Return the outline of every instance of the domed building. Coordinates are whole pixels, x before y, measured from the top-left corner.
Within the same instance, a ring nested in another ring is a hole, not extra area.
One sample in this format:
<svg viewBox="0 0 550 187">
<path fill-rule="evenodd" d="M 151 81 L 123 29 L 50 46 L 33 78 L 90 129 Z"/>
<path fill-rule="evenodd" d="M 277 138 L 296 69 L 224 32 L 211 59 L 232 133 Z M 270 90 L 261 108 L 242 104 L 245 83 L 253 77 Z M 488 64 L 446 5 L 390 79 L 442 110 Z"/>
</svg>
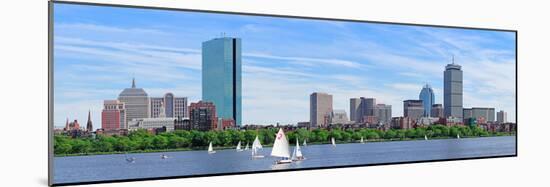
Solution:
<svg viewBox="0 0 550 187">
<path fill-rule="evenodd" d="M 122 125 L 127 128 L 128 123 L 134 119 L 149 118 L 150 114 L 149 105 L 150 103 L 148 95 L 143 88 L 136 88 L 135 79 L 132 79 L 132 88 L 125 88 L 119 95 L 118 100 L 124 103 L 126 112 L 126 123 Z"/>
</svg>

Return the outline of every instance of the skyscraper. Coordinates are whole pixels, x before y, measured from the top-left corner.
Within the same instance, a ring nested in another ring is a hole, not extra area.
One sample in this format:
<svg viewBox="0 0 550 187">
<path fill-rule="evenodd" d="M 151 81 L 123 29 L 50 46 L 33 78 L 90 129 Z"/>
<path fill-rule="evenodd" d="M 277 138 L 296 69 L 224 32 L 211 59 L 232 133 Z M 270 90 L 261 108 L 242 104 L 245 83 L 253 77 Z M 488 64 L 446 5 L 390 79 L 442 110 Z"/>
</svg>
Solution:
<svg viewBox="0 0 550 187">
<path fill-rule="evenodd" d="M 360 98 L 351 98 L 350 101 L 350 120 L 355 122 L 357 123 L 361 122 L 360 117 L 361 113 L 360 108 L 361 101 Z"/>
<path fill-rule="evenodd" d="M 376 104 L 373 111 L 374 112 L 373 116 L 375 116 L 379 123 L 385 124 L 389 124 L 391 122 L 392 114 L 392 107 L 391 105 L 381 104 Z"/>
<path fill-rule="evenodd" d="M 426 117 L 430 117 L 431 115 L 432 105 L 434 104 L 434 100 L 435 98 L 434 93 L 430 85 L 426 84 L 422 89 L 419 95 L 419 100 L 422 100 L 424 109 L 424 113 L 423 116 Z"/>
<path fill-rule="evenodd" d="M 202 100 L 208 102 L 212 102 L 216 107 L 217 116 L 226 119 L 234 119 L 237 126 L 241 126 L 241 43 L 241 39 L 239 38 L 222 37 L 213 39 L 202 43 Z"/>
<path fill-rule="evenodd" d="M 330 115 L 333 110 L 333 96 L 326 93 L 315 92 L 310 95 L 310 123 L 311 127 L 323 127 L 329 124 Z"/>
<path fill-rule="evenodd" d="M 354 121 L 356 123 L 363 123 L 368 116 L 370 119 L 374 119 L 375 115 L 375 109 L 377 104 L 375 98 L 369 98 L 362 97 L 358 98 L 351 98 L 350 101 L 350 120 Z M 390 107 L 390 114 L 391 112 L 391 106 L 387 105 Z M 376 118 L 376 121 L 378 121 L 378 118 Z M 377 116 L 375 117 L 379 117 L 381 116 Z M 385 116 L 384 119 L 386 119 Z"/>
<path fill-rule="evenodd" d="M 162 97 L 150 97 L 150 110 L 151 118 L 156 118 L 160 117 L 160 112 L 162 104 L 164 100 Z"/>
<path fill-rule="evenodd" d="M 423 116 L 424 112 L 423 101 L 421 100 L 407 100 L 403 101 L 404 105 L 403 110 L 404 108 L 404 113 L 403 111 L 404 116 L 416 121 L 417 120 Z"/>
<path fill-rule="evenodd" d="M 174 117 L 174 94 L 170 93 L 166 93 L 163 98 L 164 99 L 163 104 L 164 102 L 164 107 L 165 117 L 170 117 L 168 118 Z"/>
<path fill-rule="evenodd" d="M 445 69 L 444 74 L 444 109 L 445 117 L 454 117 L 462 120 L 463 110 L 463 73 L 460 65 L 454 64 L 454 56 L 452 64 L 448 64 Z"/>
<path fill-rule="evenodd" d="M 183 117 L 187 118 L 189 114 L 188 109 L 188 102 L 187 97 L 176 97 L 175 96 L 173 105 L 174 107 L 174 113 L 173 117 Z"/>
<path fill-rule="evenodd" d="M 117 100 L 105 100 L 104 103 L 104 107 L 102 111 L 101 121 L 101 125 L 102 129 L 106 130 L 127 129 L 127 123 L 124 103 Z"/>
<path fill-rule="evenodd" d="M 150 118 L 150 114 L 149 105 L 150 103 L 148 95 L 142 88 L 136 88 L 135 79 L 132 79 L 132 88 L 125 88 L 119 95 L 118 100 L 124 103 L 125 107 L 126 117 L 126 124 L 134 119 L 146 118 Z"/>
<path fill-rule="evenodd" d="M 376 103 L 376 99 L 374 98 L 367 98 L 361 97 L 361 116 L 362 114 L 361 118 L 365 117 L 366 116 L 374 116 L 374 110 Z"/>
<path fill-rule="evenodd" d="M 166 93 L 163 97 L 151 97 L 150 100 L 151 114 L 151 118 L 158 118 L 160 115 L 160 106 L 164 106 L 163 111 L 164 109 L 164 115 L 169 118 L 174 117 L 188 117 L 187 106 L 187 97 L 175 97 L 174 94 L 170 93 Z M 163 105 L 160 104 L 163 103 Z"/>
<path fill-rule="evenodd" d="M 507 113 L 502 110 L 498 112 L 497 113 L 497 122 L 500 123 L 507 123 Z"/>
</svg>

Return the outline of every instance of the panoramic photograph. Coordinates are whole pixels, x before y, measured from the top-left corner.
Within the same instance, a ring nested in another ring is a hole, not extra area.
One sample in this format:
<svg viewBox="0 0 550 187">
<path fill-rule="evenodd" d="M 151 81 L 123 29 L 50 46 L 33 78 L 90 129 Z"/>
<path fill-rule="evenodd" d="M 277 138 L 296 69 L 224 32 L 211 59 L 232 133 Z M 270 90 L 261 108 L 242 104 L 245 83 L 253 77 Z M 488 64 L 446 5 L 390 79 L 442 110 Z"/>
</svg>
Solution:
<svg viewBox="0 0 550 187">
<path fill-rule="evenodd" d="M 313 19 L 179 10 L 170 10 L 54 3 L 52 23 L 53 122 L 52 179 L 54 184 L 67 184 L 172 177 L 179 177 L 368 165 L 514 156 L 517 152 L 516 141 L 516 33 L 509 31 L 353 21 Z"/>
</svg>

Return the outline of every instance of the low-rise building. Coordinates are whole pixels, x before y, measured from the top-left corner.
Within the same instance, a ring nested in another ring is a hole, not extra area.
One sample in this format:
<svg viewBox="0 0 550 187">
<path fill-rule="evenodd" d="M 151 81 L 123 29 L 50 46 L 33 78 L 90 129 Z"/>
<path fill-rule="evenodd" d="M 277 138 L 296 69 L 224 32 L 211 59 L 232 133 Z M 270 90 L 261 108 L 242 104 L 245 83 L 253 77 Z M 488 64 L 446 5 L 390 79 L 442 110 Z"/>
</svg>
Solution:
<svg viewBox="0 0 550 187">
<path fill-rule="evenodd" d="M 190 120 L 191 128 L 196 130 L 205 131 L 217 129 L 218 118 L 216 113 L 216 109 L 215 105 L 211 102 L 200 101 L 196 103 L 192 103 L 189 107 L 190 115 Z"/>
<path fill-rule="evenodd" d="M 334 110 L 331 112 L 330 119 L 330 124 L 345 124 L 352 123 L 348 120 L 347 115 L 345 110 Z"/>
<path fill-rule="evenodd" d="M 408 117 L 393 117 L 392 120 L 391 124 L 391 128 L 398 129 L 409 129 L 414 128 L 415 124 L 415 121 Z"/>
<path fill-rule="evenodd" d="M 129 130 L 132 131 L 139 129 L 154 129 L 161 128 L 165 127 L 168 132 L 173 131 L 175 128 L 175 122 L 178 118 L 145 118 L 141 119 L 134 119 L 130 121 Z"/>
</svg>

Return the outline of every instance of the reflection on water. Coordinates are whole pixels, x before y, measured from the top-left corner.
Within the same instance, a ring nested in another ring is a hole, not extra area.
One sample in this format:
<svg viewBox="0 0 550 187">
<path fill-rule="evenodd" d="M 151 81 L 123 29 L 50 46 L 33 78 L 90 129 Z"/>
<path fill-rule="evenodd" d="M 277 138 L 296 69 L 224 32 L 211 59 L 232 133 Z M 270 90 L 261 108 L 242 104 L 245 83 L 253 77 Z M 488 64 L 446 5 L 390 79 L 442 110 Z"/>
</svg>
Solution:
<svg viewBox="0 0 550 187">
<path fill-rule="evenodd" d="M 303 153 L 307 160 L 285 164 L 274 164 L 278 158 L 268 156 L 271 151 L 271 148 L 265 148 L 259 152 L 267 157 L 253 160 L 249 151 L 238 152 L 234 150 L 219 150 L 214 154 L 209 154 L 205 151 L 191 151 L 177 152 L 105 155 L 66 157 L 54 157 L 54 183 L 60 183 L 145 178 L 189 175 L 214 174 L 235 172 L 280 170 L 301 168 L 339 166 L 414 161 L 494 156 L 509 155 L 515 154 L 515 136 L 508 137 L 467 138 L 459 139 L 431 140 L 385 142 L 371 142 L 364 144 L 338 144 L 335 148 L 331 145 L 313 145 L 301 147 Z M 135 159 L 133 163 L 125 161 L 130 157 Z M 161 159 L 162 154 L 168 155 L 168 159 Z"/>
<path fill-rule="evenodd" d="M 287 164 L 273 164 L 271 167 L 272 170 L 279 170 L 292 168 L 289 166 L 292 166 L 290 165 L 294 163 L 289 163 Z"/>
</svg>

